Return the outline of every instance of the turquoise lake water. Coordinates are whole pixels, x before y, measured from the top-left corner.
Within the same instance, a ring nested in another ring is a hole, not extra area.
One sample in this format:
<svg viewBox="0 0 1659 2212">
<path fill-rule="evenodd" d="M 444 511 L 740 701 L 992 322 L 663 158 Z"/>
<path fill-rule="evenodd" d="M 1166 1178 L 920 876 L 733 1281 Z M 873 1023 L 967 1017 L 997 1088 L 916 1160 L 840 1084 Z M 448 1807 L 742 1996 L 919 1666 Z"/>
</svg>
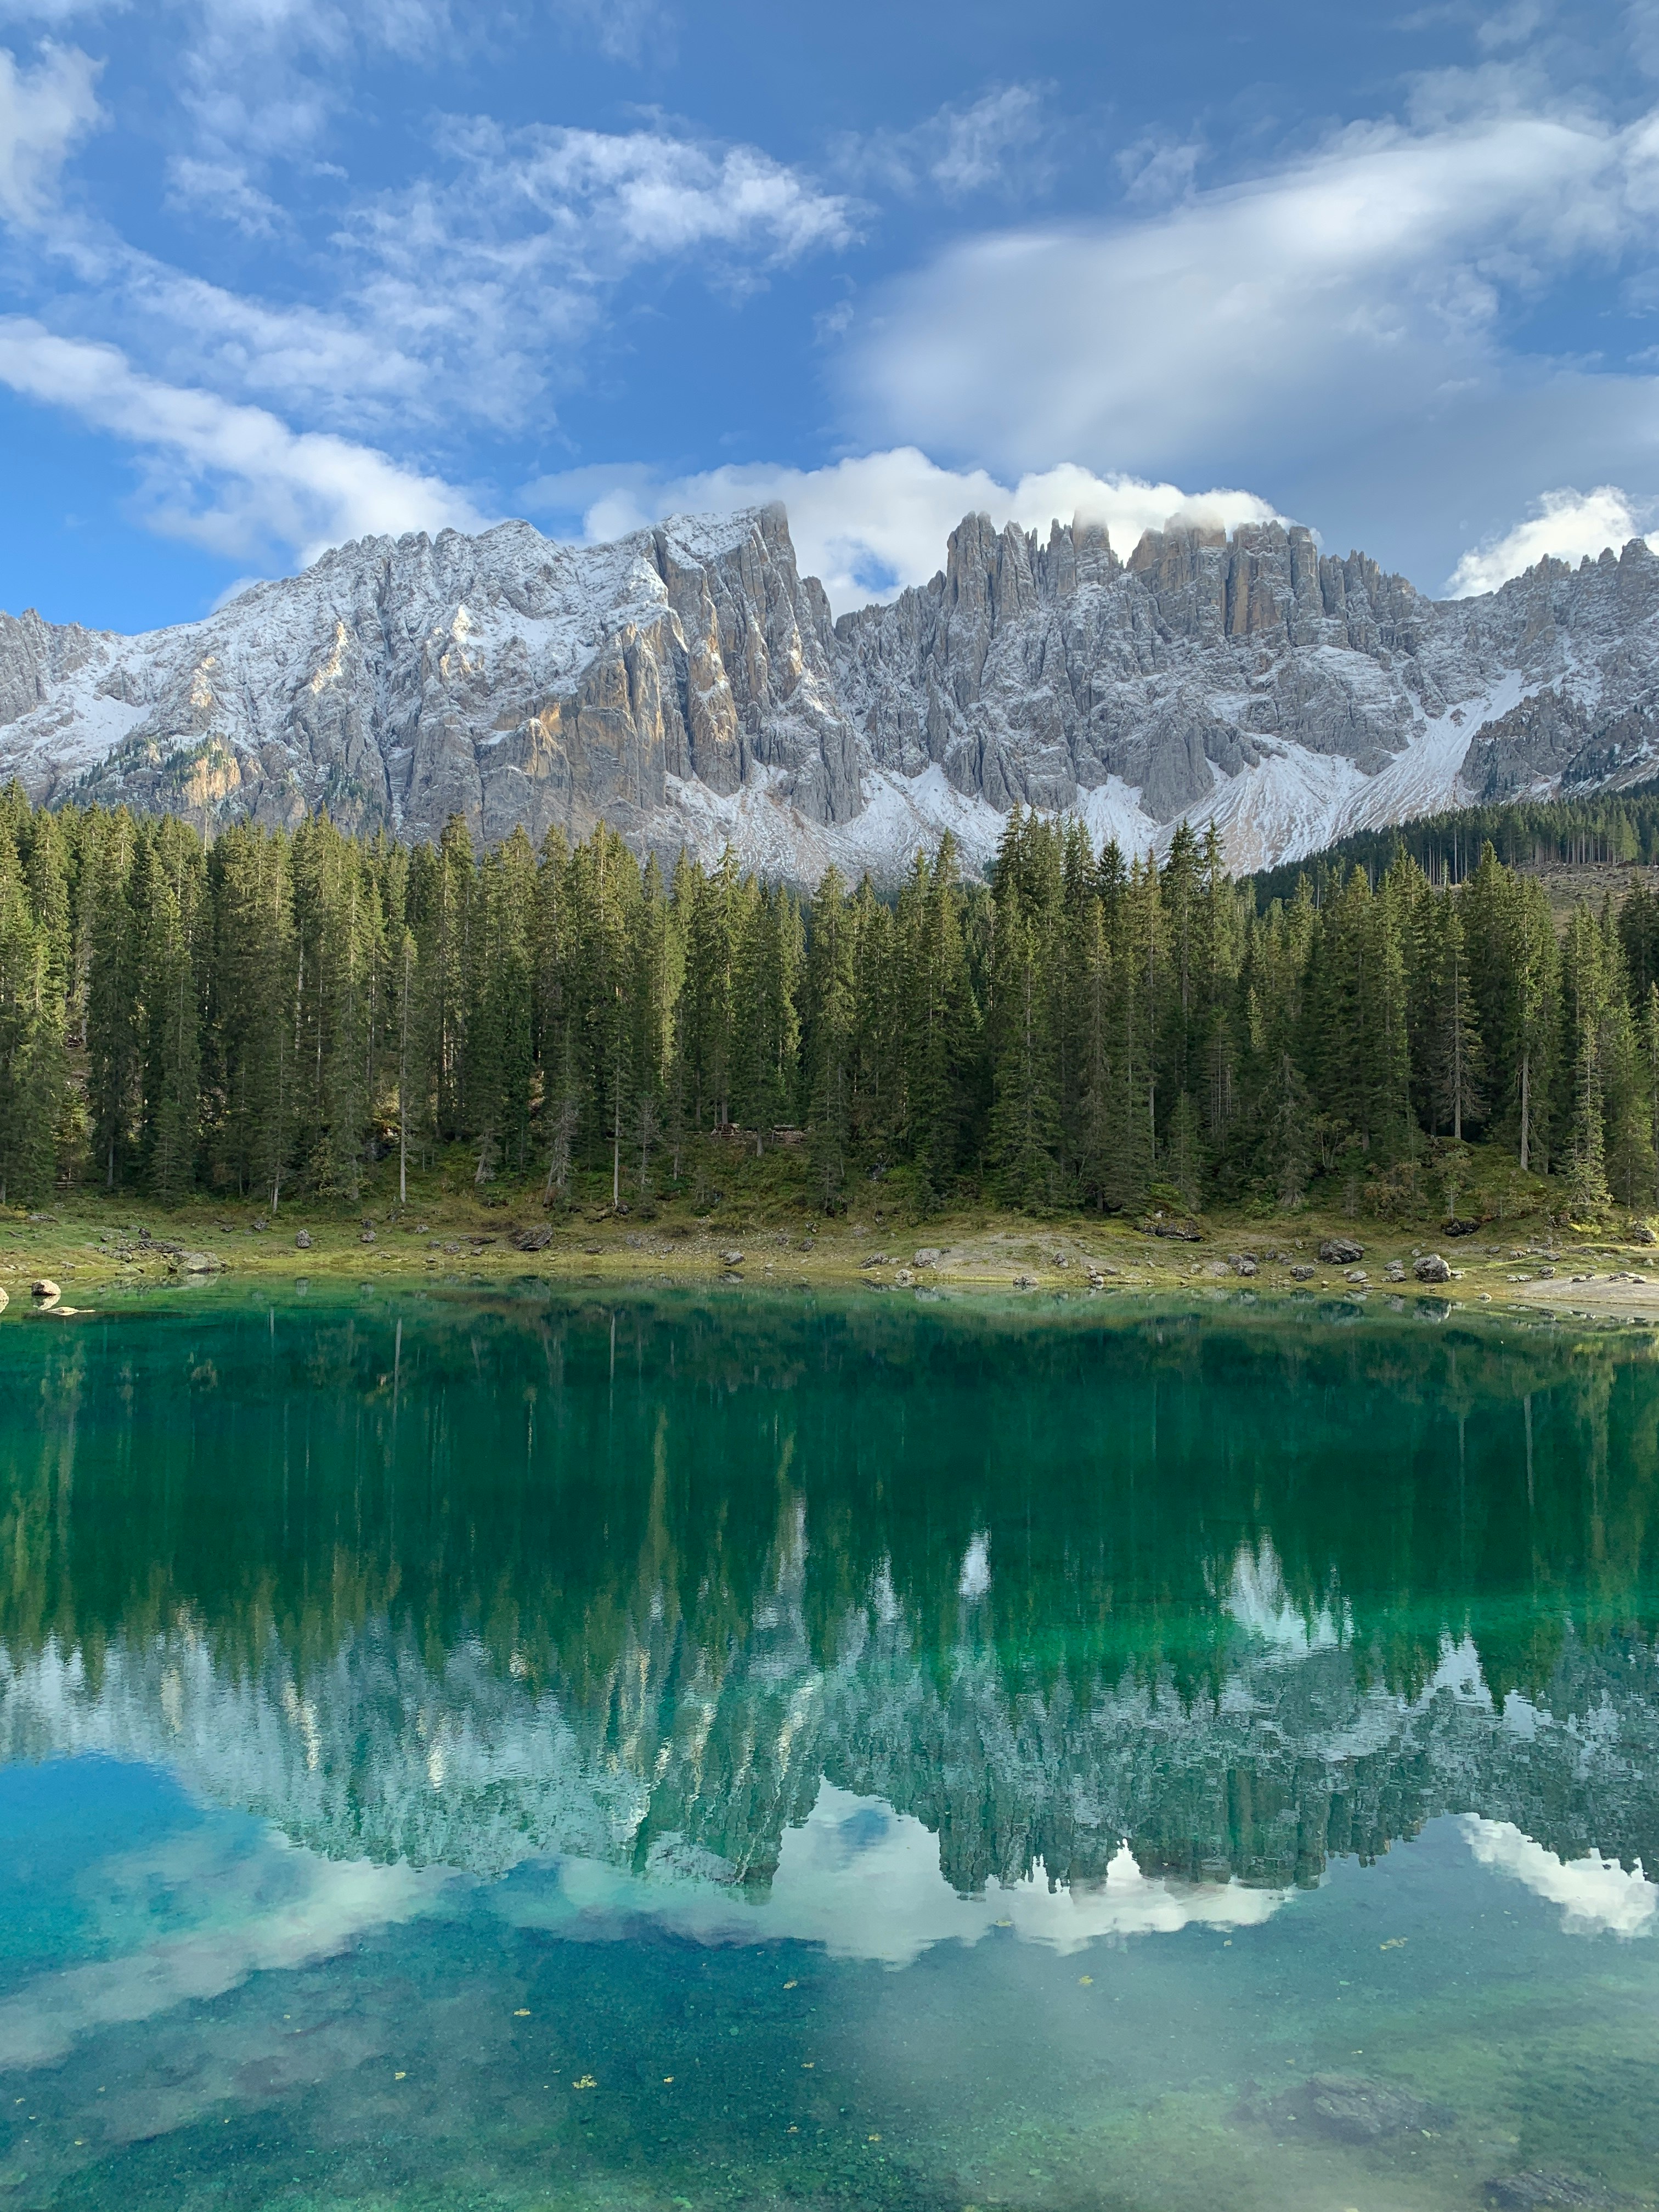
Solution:
<svg viewBox="0 0 1659 2212">
<path fill-rule="evenodd" d="M 1047 2207 L 1121 2212 L 1449 2212 L 1451 2208 L 1659 2203 L 1659 1363 L 1646 1336 L 1462 1324 L 1437 1310 L 1152 1308 L 684 1293 L 610 1297 L 454 1289 L 157 1294 L 70 1322 L 10 1310 L 0 1322 L 0 2206 L 102 2208 Z"/>
</svg>

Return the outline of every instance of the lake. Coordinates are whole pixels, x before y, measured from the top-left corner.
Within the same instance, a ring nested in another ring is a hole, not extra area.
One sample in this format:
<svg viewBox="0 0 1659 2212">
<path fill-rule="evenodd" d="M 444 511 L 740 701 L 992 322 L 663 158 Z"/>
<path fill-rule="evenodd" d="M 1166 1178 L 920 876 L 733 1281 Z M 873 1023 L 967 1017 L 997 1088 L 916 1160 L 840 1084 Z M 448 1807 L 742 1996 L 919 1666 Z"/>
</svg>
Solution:
<svg viewBox="0 0 1659 2212">
<path fill-rule="evenodd" d="M 266 1297 L 228 1288 L 151 1295 L 70 1322 L 11 1310 L 0 1323 L 0 2203 L 21 2207 L 312 2208 L 1075 2207 L 1095 2212 L 1386 2212 L 1659 2203 L 1659 1369 L 1648 1338 L 1449 1317 L 1442 1309 L 964 1300 L 317 1286 Z"/>
</svg>

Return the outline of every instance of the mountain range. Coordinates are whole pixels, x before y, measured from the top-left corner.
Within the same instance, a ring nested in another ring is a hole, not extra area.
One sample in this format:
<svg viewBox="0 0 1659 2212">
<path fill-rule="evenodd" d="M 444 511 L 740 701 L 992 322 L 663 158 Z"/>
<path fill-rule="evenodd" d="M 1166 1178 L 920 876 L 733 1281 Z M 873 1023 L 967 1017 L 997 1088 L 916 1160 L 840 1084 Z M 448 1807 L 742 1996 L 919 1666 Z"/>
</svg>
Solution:
<svg viewBox="0 0 1659 2212">
<path fill-rule="evenodd" d="M 207 831 L 240 816 L 288 825 L 322 805 L 346 826 L 429 839 L 459 813 L 481 842 L 611 822 L 637 849 L 714 856 L 729 842 L 743 866 L 809 884 L 829 865 L 888 879 L 948 828 L 971 868 L 989 860 L 1012 805 L 1075 814 L 1131 853 L 1165 848 L 1177 822 L 1215 823 L 1236 871 L 1297 859 L 1348 832 L 1468 802 L 1621 787 L 1659 773 L 1659 561 L 1639 539 L 1577 566 L 1548 559 L 1486 596 L 1436 602 L 1359 552 L 1333 558 L 1299 526 L 1149 531 L 1124 560 L 1099 526 L 1054 521 L 1047 538 L 969 514 L 950 537 L 945 568 L 927 585 L 835 619 L 821 584 L 799 574 L 784 509 L 775 504 L 730 516 L 678 518 L 604 546 L 570 546 L 514 520 L 481 533 L 368 538 L 331 551 L 298 577 L 255 585 L 203 620 L 133 637 L 0 613 L 0 781 L 17 778 L 37 802 L 95 801 L 191 816 Z"/>
</svg>

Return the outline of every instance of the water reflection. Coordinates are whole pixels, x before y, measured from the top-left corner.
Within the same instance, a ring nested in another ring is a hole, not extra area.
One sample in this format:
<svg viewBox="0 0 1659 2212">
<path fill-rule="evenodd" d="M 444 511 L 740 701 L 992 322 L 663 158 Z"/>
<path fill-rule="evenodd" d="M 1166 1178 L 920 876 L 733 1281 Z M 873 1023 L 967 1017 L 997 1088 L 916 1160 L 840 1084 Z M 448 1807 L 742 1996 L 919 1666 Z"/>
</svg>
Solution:
<svg viewBox="0 0 1659 2212">
<path fill-rule="evenodd" d="M 1285 1330 L 1261 1316 L 1121 1323 L 682 1297 L 588 1308 L 524 1297 L 178 1306 L 68 1332 L 0 1328 L 0 1832 L 18 1839 L 0 1904 L 0 2065 L 58 2100 L 50 2159 L 32 2086 L 0 2136 L 0 2179 L 40 2204 L 131 2191 L 145 2144 L 172 2142 L 168 2203 L 228 2185 L 199 2131 L 231 2128 L 239 2202 L 269 2203 L 295 2159 L 327 2164 L 334 2203 L 447 2191 L 487 2139 L 501 2202 L 545 2203 L 530 2142 L 564 2145 L 576 2202 L 625 2172 L 664 2205 L 717 2142 L 736 2197 L 1176 2206 L 1362 2201 L 1333 2143 L 1390 2175 L 1389 2203 L 1462 2205 L 1484 2186 L 1601 2187 L 1580 2170 L 1586 2060 L 1617 2185 L 1636 2191 L 1659 2112 L 1653 1934 L 1659 1923 L 1655 1515 L 1659 1376 L 1644 1347 L 1376 1323 Z M 447 2051 L 464 1990 L 495 2086 L 459 2080 Z M 661 2134 L 652 2100 L 692 2073 L 726 2100 Z M 1094 2164 L 1060 2190 L 1057 2143 L 1092 2128 Z M 267 2156 L 243 2124 L 276 2112 L 289 2132 Z M 410 2134 L 396 2086 L 422 2076 L 425 2118 Z M 1259 2084 L 1283 2043 L 1300 2086 Z M 627 2114 L 589 2109 L 626 2075 Z M 1547 2047 L 1528 2005 L 1551 1988 Z M 386 2172 L 351 2165 L 372 2134 Z"/>
</svg>

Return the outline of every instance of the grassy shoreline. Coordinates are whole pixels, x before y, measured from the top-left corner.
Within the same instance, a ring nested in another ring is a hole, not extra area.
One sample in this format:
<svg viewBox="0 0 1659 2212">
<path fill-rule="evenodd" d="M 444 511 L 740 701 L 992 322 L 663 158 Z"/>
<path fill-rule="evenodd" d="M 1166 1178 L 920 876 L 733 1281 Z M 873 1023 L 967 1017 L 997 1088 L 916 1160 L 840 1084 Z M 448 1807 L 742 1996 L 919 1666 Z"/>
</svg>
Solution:
<svg viewBox="0 0 1659 2212">
<path fill-rule="evenodd" d="M 0 1211 L 0 1281 L 12 1317 L 35 1309 L 29 1285 L 42 1278 L 59 1285 L 61 1310 L 86 1310 L 116 1287 L 155 1285 L 203 1271 L 243 1280 L 345 1278 L 404 1282 L 448 1279 L 591 1280 L 940 1288 L 969 1292 L 1187 1292 L 1248 1287 L 1261 1295 L 1310 1291 L 1330 1297 L 1428 1296 L 1482 1311 L 1508 1306 L 1659 1322 L 1659 1248 L 1644 1248 L 1624 1231 L 1563 1231 L 1532 1216 L 1449 1240 L 1430 1226 L 1361 1222 L 1306 1212 L 1268 1219 L 1202 1216 L 1198 1243 L 1158 1237 L 1131 1218 L 1074 1214 L 1042 1220 L 976 1207 L 912 1220 L 891 1208 L 867 1205 L 841 1218 L 818 1218 L 763 1200 L 697 1212 L 686 1200 L 622 1213 L 596 1201 L 550 1218 L 533 1191 L 487 1204 L 434 1176 L 401 1208 L 380 1194 L 354 1211 L 298 1201 L 269 1218 L 254 1204 L 197 1201 L 174 1212 L 123 1196 L 79 1193 L 39 1213 Z M 1437 1251 L 1455 1271 L 1451 1282 L 1425 1285 L 1414 1278 L 1416 1255 Z M 1359 1263 L 1322 1262 L 1319 1246 L 1337 1237 L 1363 1248 Z M 526 1250 L 515 1239 L 528 1231 L 548 1240 Z"/>
</svg>

